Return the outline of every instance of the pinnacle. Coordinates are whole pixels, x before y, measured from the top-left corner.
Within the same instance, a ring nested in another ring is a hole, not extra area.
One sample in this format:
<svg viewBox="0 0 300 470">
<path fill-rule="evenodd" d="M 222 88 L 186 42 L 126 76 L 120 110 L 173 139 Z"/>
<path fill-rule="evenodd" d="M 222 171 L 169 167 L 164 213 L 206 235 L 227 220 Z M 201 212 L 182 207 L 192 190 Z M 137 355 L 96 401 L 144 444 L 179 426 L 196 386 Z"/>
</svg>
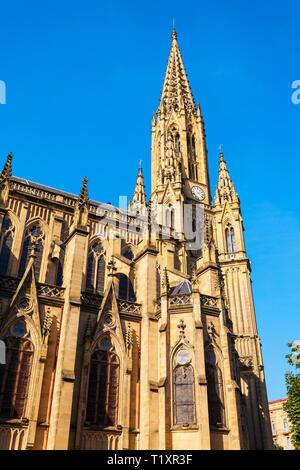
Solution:
<svg viewBox="0 0 300 470">
<path fill-rule="evenodd" d="M 0 175 L 0 180 L 3 181 L 10 178 L 10 177 L 12 173 L 12 160 L 13 156 L 12 152 L 10 152 L 7 157 L 7 159 L 3 169 Z"/>
<path fill-rule="evenodd" d="M 137 178 L 137 182 L 135 186 L 135 192 L 134 192 L 132 201 L 131 206 L 138 205 L 145 205 L 146 203 L 145 184 L 144 186 L 142 170 L 141 161 L 140 161 L 138 173 Z"/>
<path fill-rule="evenodd" d="M 215 196 L 215 203 L 222 203 L 226 201 L 233 202 L 238 201 L 238 196 L 235 190 L 234 185 L 229 175 L 229 172 L 226 163 L 221 144 L 218 150 L 220 150 L 219 155 L 219 169 L 218 174 L 219 172 L 218 184 L 216 185 Z"/>
<path fill-rule="evenodd" d="M 81 190 L 79 195 L 78 202 L 79 207 L 80 207 L 84 205 L 88 202 L 88 193 L 87 184 L 88 180 L 86 176 L 85 176 L 83 180 L 83 182 Z"/>
</svg>

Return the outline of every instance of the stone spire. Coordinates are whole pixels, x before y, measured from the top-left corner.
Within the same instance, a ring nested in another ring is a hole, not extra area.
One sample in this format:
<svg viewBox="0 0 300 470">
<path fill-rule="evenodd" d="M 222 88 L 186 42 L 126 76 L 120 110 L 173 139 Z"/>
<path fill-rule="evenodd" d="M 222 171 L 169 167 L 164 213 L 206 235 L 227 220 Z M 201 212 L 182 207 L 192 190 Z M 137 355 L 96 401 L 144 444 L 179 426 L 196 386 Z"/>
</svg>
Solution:
<svg viewBox="0 0 300 470">
<path fill-rule="evenodd" d="M 222 204 L 226 202 L 226 201 L 231 202 L 240 202 L 233 183 L 229 175 L 229 171 L 228 171 L 221 146 L 220 145 L 219 173 L 218 184 L 216 185 L 215 196 L 215 204 Z"/>
<path fill-rule="evenodd" d="M 172 108 L 176 111 L 180 109 L 183 106 L 186 112 L 190 112 L 195 111 L 195 106 L 194 101 L 185 70 L 179 47 L 177 41 L 177 33 L 175 29 L 172 30 L 172 44 L 167 67 L 159 110 L 169 112 Z"/>
<path fill-rule="evenodd" d="M 143 179 L 144 178 L 142 172 L 141 161 L 140 164 L 137 177 L 137 182 L 135 186 L 135 192 L 134 192 L 132 201 L 133 202 L 129 201 L 129 210 L 134 208 L 138 210 L 146 206 L 146 200 L 145 187 Z"/>
</svg>

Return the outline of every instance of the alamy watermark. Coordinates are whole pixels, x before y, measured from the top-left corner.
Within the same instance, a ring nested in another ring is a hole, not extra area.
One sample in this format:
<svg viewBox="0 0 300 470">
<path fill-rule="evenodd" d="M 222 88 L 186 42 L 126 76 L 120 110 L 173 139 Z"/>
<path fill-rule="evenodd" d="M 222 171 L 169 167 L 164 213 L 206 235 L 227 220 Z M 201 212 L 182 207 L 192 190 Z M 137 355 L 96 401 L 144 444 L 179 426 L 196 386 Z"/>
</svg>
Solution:
<svg viewBox="0 0 300 470">
<path fill-rule="evenodd" d="M 291 86 L 292 89 L 296 89 L 295 90 L 292 94 L 291 99 L 292 103 L 297 105 L 298 104 L 300 103 L 300 80 L 294 80 Z"/>
<path fill-rule="evenodd" d="M 4 81 L 0 80 L 0 104 L 6 104 L 6 85 Z"/>
<path fill-rule="evenodd" d="M 140 239 L 156 239 L 167 240 L 172 239 L 185 240 L 187 249 L 196 251 L 201 250 L 203 244 L 204 232 L 204 207 L 201 203 L 193 204 L 181 204 L 179 200 L 172 204 L 156 203 L 152 202 L 151 206 L 147 206 L 142 204 L 136 204 L 127 211 L 128 204 L 126 196 L 119 196 L 119 208 L 104 204 L 98 204 L 96 214 L 101 218 L 95 228 L 95 234 L 102 238 L 116 238 L 127 239 L 128 233 L 135 234 Z"/>
</svg>

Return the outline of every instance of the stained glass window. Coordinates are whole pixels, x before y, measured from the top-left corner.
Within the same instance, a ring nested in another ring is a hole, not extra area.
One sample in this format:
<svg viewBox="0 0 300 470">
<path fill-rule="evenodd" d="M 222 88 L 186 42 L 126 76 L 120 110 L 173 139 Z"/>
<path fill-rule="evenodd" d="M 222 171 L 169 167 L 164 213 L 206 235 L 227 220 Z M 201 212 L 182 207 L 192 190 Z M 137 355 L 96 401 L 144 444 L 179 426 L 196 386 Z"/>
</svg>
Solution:
<svg viewBox="0 0 300 470">
<path fill-rule="evenodd" d="M 195 424 L 196 422 L 195 406 L 194 391 L 194 374 L 192 364 L 186 365 L 179 365 L 175 368 L 174 373 L 174 380 L 173 378 L 174 386 L 174 424 Z"/>
<path fill-rule="evenodd" d="M 33 346 L 30 340 L 23 335 L 26 333 L 25 323 L 17 323 L 10 331 L 3 340 L 6 346 L 6 364 L 0 366 L 0 417 L 21 419 L 24 416 L 28 390 L 33 354 Z"/>
<path fill-rule="evenodd" d="M 91 359 L 90 372 L 88 395 L 86 416 L 86 420 L 88 423 L 101 425 L 112 426 L 117 425 L 118 403 L 119 379 L 119 360 L 117 355 L 113 352 L 99 350 L 94 352 Z"/>
</svg>

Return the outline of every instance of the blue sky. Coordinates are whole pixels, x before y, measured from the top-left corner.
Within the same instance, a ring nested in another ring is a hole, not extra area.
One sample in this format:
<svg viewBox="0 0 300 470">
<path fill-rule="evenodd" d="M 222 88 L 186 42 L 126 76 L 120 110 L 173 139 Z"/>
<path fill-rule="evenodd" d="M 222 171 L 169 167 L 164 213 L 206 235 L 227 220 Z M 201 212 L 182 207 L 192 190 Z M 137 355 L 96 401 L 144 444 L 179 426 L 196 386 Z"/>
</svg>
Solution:
<svg viewBox="0 0 300 470">
<path fill-rule="evenodd" d="M 192 0 L 186 5 L 179 0 L 153 1 L 62 1 L 9 1 L 1 5 L 0 51 L 0 79 L 7 84 L 7 105 L 0 105 L 0 156 L 3 163 L 10 150 L 14 153 L 13 171 L 14 175 L 77 194 L 84 176 L 89 177 L 89 191 L 91 199 L 117 204 L 119 195 L 132 196 L 139 162 L 142 158 L 147 194 L 150 194 L 150 136 L 152 112 L 157 109 L 171 43 L 170 35 L 174 16 L 180 46 L 195 99 L 200 102 L 205 120 L 212 189 L 217 179 L 218 146 L 223 143 L 224 155 L 241 201 L 247 251 L 252 264 L 252 277 L 258 328 L 261 339 L 269 399 L 273 400 L 285 396 L 284 374 L 288 369 L 285 357 L 287 342 L 300 338 L 299 292 L 300 230 L 299 199 L 299 149 L 300 105 L 291 103 L 292 81 L 300 79 L 299 60 L 299 2 L 219 1 L 201 2 Z"/>
</svg>

